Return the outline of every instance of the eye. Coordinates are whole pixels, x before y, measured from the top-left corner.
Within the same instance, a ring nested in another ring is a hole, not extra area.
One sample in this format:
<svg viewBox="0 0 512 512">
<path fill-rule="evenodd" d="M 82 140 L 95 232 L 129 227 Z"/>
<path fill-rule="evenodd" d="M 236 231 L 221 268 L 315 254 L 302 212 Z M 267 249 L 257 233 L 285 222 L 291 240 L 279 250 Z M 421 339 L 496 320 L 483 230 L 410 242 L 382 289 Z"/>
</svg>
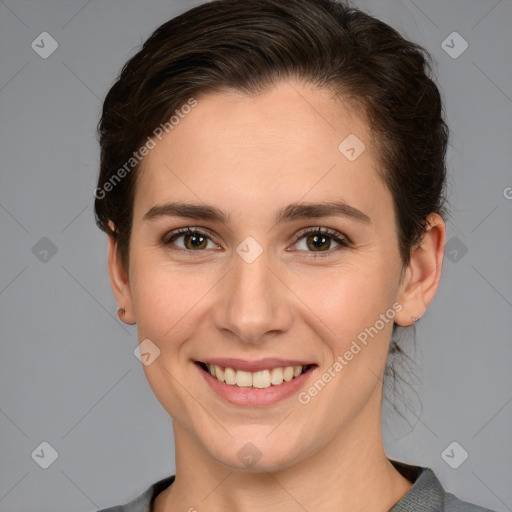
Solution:
<svg viewBox="0 0 512 512">
<path fill-rule="evenodd" d="M 217 248 L 218 246 L 210 239 L 209 235 L 194 228 L 187 227 L 175 230 L 169 233 L 162 239 L 162 243 L 167 246 L 170 245 L 174 245 L 182 250 L 195 251 L 199 251 L 209 248 Z M 175 243 L 176 241 L 182 239 L 182 243 Z M 209 241 L 211 245 L 208 246 Z"/>
<path fill-rule="evenodd" d="M 312 253 L 311 256 L 327 256 L 336 251 L 331 251 L 333 243 L 340 247 L 349 247 L 349 243 L 348 239 L 338 232 L 329 228 L 317 227 L 303 231 L 297 235 L 294 244 L 301 251 Z M 205 249 L 217 249 L 219 246 L 212 241 L 210 235 L 195 228 L 186 227 L 172 231 L 165 235 L 162 241 L 163 245 L 168 246 L 173 246 L 180 250 L 191 252 L 201 252 Z"/>
<path fill-rule="evenodd" d="M 312 253 L 313 257 L 322 256 L 327 256 L 336 251 L 330 251 L 333 241 L 338 246 L 345 247 L 349 247 L 349 240 L 340 233 L 329 228 L 318 227 L 316 228 L 311 228 L 298 234 L 294 245 L 299 249 Z"/>
</svg>

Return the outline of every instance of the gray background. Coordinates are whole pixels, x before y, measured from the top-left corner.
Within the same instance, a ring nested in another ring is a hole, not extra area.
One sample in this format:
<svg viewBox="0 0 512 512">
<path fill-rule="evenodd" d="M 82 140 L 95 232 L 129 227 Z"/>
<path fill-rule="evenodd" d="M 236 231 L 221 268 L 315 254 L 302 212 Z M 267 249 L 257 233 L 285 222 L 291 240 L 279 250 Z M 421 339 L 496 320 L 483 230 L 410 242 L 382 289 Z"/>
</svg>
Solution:
<svg viewBox="0 0 512 512">
<path fill-rule="evenodd" d="M 86 511 L 126 502 L 144 491 L 151 483 L 175 472 L 171 421 L 152 393 L 133 351 L 137 345 L 136 330 L 119 322 L 106 268 L 106 239 L 94 225 L 92 203 L 99 155 L 95 132 L 102 100 L 121 67 L 158 25 L 199 2 L 176 0 L 37 0 L 0 0 L 0 224 L 1 228 L 0 313 L 1 345 L 0 380 L 0 512 Z M 440 290 L 417 329 L 416 369 L 411 379 L 418 396 L 411 395 L 406 422 L 386 412 L 385 439 L 389 457 L 433 468 L 445 487 L 465 499 L 502 511 L 512 510 L 512 371 L 512 271 L 511 223 L 512 219 L 512 63 L 511 0 L 363 0 L 354 2 L 428 48 L 438 63 L 434 71 L 446 102 L 451 139 L 448 157 L 452 217 L 448 225 L 448 244 Z M 44 60 L 30 45 L 45 30 L 59 43 L 56 51 Z M 58 452 L 58 458 L 46 470 L 39 466 L 50 453 L 39 446 L 44 440 Z M 447 54 L 462 50 L 462 40 L 446 38 L 456 30 L 470 45 L 457 59 Z M 463 448 L 470 456 L 455 470 L 446 463 L 461 459 Z M 454 440 L 458 445 L 445 451 Z"/>
</svg>

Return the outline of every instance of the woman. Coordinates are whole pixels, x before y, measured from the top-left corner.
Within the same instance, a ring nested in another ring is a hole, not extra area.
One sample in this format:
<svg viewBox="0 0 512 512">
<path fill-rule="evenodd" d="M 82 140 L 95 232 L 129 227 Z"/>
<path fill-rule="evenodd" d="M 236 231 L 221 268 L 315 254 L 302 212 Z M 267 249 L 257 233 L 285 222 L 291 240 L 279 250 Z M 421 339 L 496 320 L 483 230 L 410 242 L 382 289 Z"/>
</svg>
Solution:
<svg viewBox="0 0 512 512">
<path fill-rule="evenodd" d="M 143 368 L 152 390 L 173 420 L 177 474 L 159 481 L 131 503 L 109 511 L 328 510 L 349 511 L 484 510 L 446 493 L 432 470 L 387 459 L 382 442 L 381 408 L 386 359 L 390 350 L 399 350 L 392 338 L 398 328 L 413 325 L 425 312 L 439 286 L 445 242 L 445 157 L 448 135 L 439 91 L 429 76 L 428 53 L 380 21 L 334 0 L 217 0 L 195 8 L 159 27 L 126 66 L 105 99 L 100 125 L 101 165 L 95 204 L 98 225 L 109 235 L 108 266 L 121 320 L 137 326 Z"/>
</svg>

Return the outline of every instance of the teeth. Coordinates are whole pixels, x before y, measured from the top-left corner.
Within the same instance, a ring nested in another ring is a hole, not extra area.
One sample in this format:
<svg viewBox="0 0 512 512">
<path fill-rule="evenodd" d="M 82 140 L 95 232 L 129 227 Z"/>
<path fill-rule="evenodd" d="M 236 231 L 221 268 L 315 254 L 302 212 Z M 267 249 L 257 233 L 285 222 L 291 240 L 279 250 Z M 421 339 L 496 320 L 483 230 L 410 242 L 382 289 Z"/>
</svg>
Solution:
<svg viewBox="0 0 512 512">
<path fill-rule="evenodd" d="M 240 387 L 251 387 L 252 385 L 252 376 L 251 372 L 241 371 L 237 371 L 236 374 L 236 385 Z"/>
<path fill-rule="evenodd" d="M 288 381 L 287 382 L 292 380 L 294 375 L 294 368 L 292 367 L 287 367 L 283 369 L 283 377 L 284 381 Z"/>
<path fill-rule="evenodd" d="M 271 384 L 276 385 L 280 385 L 283 381 L 283 372 L 282 368 L 275 368 L 270 371 Z"/>
<path fill-rule="evenodd" d="M 300 376 L 305 370 L 307 366 L 296 366 L 280 367 L 253 372 L 238 370 L 228 367 L 223 369 L 217 365 L 213 365 L 207 364 L 209 373 L 218 380 L 227 384 L 240 387 L 252 387 L 261 389 L 282 384 L 283 381 L 288 382 L 294 378 Z"/>
<path fill-rule="evenodd" d="M 219 366 L 215 366 L 215 369 L 216 377 L 219 381 L 223 382 L 224 380 L 224 371 Z"/>
<path fill-rule="evenodd" d="M 265 370 L 261 371 L 255 372 L 252 375 L 252 386 L 256 388 L 266 388 L 270 387 L 271 383 L 270 372 L 269 370 Z"/>
<path fill-rule="evenodd" d="M 224 376 L 224 380 L 227 384 L 234 385 L 236 384 L 237 378 L 237 372 L 233 369 L 229 367 L 225 369 Z"/>
</svg>

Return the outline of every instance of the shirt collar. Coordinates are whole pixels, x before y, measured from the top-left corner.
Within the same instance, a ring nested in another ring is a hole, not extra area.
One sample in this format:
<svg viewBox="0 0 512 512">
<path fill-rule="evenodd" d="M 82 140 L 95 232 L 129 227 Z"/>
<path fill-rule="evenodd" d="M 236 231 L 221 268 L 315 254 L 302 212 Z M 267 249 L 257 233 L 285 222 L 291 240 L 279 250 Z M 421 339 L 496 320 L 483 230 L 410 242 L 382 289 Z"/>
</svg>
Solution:
<svg viewBox="0 0 512 512">
<path fill-rule="evenodd" d="M 443 512 L 444 508 L 445 492 L 440 482 L 434 473 L 430 468 L 410 465 L 404 463 L 396 460 L 388 459 L 401 474 L 403 476 L 413 484 L 409 490 L 388 512 Z M 146 492 L 143 500 L 146 507 L 144 510 L 150 512 L 157 495 L 171 485 L 174 481 L 176 475 L 172 475 L 157 482 L 149 488 Z"/>
<path fill-rule="evenodd" d="M 409 465 L 395 460 L 389 459 L 395 468 L 406 478 L 413 483 L 412 487 L 408 491 L 388 512 L 443 512 L 444 508 L 445 492 L 440 482 L 434 473 L 430 468 Z"/>
</svg>

